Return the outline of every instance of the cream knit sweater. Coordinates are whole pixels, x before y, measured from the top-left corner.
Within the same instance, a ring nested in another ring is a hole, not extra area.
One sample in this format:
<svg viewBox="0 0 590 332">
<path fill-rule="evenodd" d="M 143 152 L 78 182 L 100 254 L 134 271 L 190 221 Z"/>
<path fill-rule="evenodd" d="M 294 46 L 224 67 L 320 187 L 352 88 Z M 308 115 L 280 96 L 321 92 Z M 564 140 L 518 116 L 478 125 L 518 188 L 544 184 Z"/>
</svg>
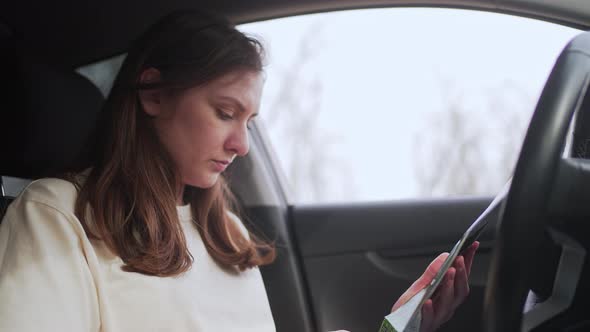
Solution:
<svg viewBox="0 0 590 332">
<path fill-rule="evenodd" d="M 193 266 L 188 272 L 176 277 L 156 277 L 122 271 L 122 259 L 109 251 L 100 241 L 89 240 L 73 211 L 77 193 L 72 183 L 57 179 L 43 179 L 32 182 L 9 207 L 0 227 L 0 332 L 77 331 L 127 332 L 134 331 L 216 331 L 255 332 L 276 331 L 260 272 L 255 268 L 239 273 L 223 270 L 208 254 L 198 232 L 192 223 L 189 205 L 177 208 L 190 251 L 194 257 Z M 241 222 L 234 216 L 235 221 L 243 228 Z"/>
</svg>

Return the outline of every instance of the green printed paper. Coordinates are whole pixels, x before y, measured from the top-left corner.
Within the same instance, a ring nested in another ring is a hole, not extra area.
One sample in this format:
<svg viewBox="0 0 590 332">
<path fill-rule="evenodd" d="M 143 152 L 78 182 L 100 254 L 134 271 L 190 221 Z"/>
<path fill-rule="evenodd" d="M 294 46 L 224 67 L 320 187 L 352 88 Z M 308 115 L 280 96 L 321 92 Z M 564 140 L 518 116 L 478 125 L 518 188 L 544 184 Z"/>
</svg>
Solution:
<svg viewBox="0 0 590 332">
<path fill-rule="evenodd" d="M 406 303 L 390 314 L 386 316 L 378 332 L 417 332 L 420 330 L 421 316 L 421 307 L 423 298 L 426 292 L 426 288 L 417 293 L 408 301 Z"/>
</svg>

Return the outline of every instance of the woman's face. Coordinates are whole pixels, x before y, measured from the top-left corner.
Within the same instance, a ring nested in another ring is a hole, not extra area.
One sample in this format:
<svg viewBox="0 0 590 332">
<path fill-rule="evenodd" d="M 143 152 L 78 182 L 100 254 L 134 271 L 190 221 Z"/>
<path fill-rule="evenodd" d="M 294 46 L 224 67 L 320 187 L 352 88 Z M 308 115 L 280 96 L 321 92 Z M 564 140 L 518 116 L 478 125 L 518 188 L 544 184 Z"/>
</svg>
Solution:
<svg viewBox="0 0 590 332">
<path fill-rule="evenodd" d="M 262 73 L 246 70 L 239 70 L 225 75 L 202 86 L 192 88 L 178 94 L 172 95 L 156 92 L 140 96 L 145 111 L 154 117 L 153 119 L 158 136 L 172 158 L 179 172 L 183 184 L 204 188 L 209 188 L 215 184 L 219 176 L 237 156 L 245 156 L 249 149 L 247 125 L 258 112 L 263 84 L 263 77 Z"/>
</svg>

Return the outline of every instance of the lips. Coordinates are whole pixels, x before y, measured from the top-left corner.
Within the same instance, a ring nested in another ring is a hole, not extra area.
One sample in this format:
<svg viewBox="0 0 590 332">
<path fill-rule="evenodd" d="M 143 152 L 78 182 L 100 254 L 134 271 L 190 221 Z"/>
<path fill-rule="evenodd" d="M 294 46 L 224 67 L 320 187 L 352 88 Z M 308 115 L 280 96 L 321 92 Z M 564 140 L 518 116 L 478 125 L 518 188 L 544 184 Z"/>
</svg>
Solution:
<svg viewBox="0 0 590 332">
<path fill-rule="evenodd" d="M 231 162 L 232 161 L 224 160 L 212 160 L 215 171 L 220 172 L 224 171 L 229 165 Z"/>
</svg>

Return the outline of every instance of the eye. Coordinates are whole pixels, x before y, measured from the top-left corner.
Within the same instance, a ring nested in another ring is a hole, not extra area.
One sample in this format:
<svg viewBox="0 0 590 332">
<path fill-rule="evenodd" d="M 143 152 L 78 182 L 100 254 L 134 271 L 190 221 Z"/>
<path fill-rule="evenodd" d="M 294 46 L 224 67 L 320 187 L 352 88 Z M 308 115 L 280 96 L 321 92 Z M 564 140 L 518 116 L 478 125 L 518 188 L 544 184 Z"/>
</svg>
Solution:
<svg viewBox="0 0 590 332">
<path fill-rule="evenodd" d="M 218 117 L 222 120 L 229 120 L 233 119 L 233 114 L 229 112 L 225 111 L 221 109 L 216 109 L 216 113 Z"/>
</svg>

